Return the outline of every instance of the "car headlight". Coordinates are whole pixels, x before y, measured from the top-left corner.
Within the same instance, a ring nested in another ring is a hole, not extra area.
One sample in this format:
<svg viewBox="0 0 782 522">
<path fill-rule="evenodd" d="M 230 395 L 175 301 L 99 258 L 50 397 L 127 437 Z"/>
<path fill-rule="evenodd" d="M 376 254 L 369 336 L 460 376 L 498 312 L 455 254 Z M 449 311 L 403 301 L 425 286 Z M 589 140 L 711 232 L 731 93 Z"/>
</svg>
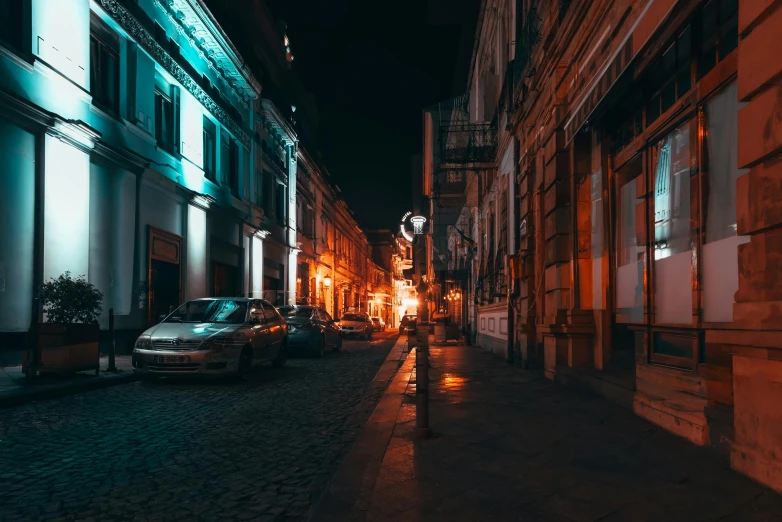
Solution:
<svg viewBox="0 0 782 522">
<path fill-rule="evenodd" d="M 134 350 L 151 350 L 153 347 L 151 339 L 151 336 L 147 335 L 141 335 L 137 340 L 134 346 Z"/>
<path fill-rule="evenodd" d="M 206 340 L 200 345 L 199 350 L 202 350 L 214 352 L 221 352 L 224 344 L 226 340 L 225 338 L 214 338 L 214 337 Z"/>
</svg>

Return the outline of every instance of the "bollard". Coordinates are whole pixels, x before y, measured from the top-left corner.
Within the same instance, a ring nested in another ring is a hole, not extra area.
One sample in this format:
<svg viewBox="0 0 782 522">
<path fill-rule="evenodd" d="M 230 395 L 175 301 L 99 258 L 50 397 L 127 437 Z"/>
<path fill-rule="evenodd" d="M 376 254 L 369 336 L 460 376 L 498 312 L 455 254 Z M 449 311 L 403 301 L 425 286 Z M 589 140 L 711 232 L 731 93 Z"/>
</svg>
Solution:
<svg viewBox="0 0 782 522">
<path fill-rule="evenodd" d="M 429 382 L 428 370 L 429 328 L 428 323 L 416 323 L 417 344 L 416 361 L 416 428 L 415 433 L 417 439 L 425 439 L 431 437 L 431 430 L 429 426 L 428 402 L 428 380 Z"/>
<path fill-rule="evenodd" d="M 113 308 L 109 308 L 109 346 L 108 361 L 108 365 L 107 372 L 116 372 L 117 370 L 115 363 L 115 345 L 114 312 Z"/>
</svg>

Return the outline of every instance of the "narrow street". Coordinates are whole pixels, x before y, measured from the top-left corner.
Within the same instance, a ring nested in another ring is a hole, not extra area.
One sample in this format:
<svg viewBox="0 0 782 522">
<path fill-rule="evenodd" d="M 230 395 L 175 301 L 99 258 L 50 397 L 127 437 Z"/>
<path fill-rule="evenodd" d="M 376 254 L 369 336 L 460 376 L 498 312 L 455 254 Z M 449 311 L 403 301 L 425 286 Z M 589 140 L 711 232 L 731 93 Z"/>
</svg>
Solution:
<svg viewBox="0 0 782 522">
<path fill-rule="evenodd" d="M 387 383 L 369 386 L 397 338 L 397 331 L 376 333 L 372 341 L 346 340 L 340 353 L 328 353 L 321 359 L 302 357 L 292 358 L 283 370 L 262 367 L 245 383 L 185 381 L 138 382 L 0 411 L 0 521 L 45 520 L 304 520 L 381 395 Z"/>
</svg>

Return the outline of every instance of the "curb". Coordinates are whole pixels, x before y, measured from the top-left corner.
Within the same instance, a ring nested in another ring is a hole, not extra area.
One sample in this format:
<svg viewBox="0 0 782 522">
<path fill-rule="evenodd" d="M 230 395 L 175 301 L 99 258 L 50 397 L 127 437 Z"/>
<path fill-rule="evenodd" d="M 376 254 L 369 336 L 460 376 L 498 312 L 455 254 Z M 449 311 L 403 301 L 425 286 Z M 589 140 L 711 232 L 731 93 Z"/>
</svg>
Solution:
<svg viewBox="0 0 782 522">
<path fill-rule="evenodd" d="M 12 392 L 0 394 L 0 410 L 36 401 L 52 399 L 117 385 L 133 382 L 139 379 L 139 376 L 132 372 L 104 377 L 100 377 L 77 383 L 64 383 L 61 385 L 54 385 L 40 389 L 24 389 Z"/>
<path fill-rule="evenodd" d="M 396 365 L 395 374 L 377 404 L 372 414 L 357 436 L 354 443 L 311 511 L 308 522 L 341 522 L 363 520 L 370 500 L 386 449 L 391 439 L 398 415 L 408 383 L 414 370 L 415 356 L 415 347 L 408 352 L 404 349 L 407 343 L 407 336 L 400 336 L 375 379 L 379 379 L 389 363 Z"/>
</svg>

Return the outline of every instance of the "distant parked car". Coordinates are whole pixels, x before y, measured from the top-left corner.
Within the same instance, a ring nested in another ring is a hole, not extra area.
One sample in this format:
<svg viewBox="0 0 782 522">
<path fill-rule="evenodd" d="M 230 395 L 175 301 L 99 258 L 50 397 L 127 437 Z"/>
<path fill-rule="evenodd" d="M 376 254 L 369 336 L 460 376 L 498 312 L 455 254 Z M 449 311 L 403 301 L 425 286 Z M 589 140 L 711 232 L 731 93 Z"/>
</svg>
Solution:
<svg viewBox="0 0 782 522">
<path fill-rule="evenodd" d="M 400 333 L 406 332 L 415 328 L 416 316 L 417 315 L 407 314 L 403 316 L 403 317 L 400 323 L 400 327 L 399 329 Z"/>
<path fill-rule="evenodd" d="M 374 327 L 375 332 L 376 331 L 385 331 L 386 327 L 386 325 L 383 319 L 377 316 L 370 317 Z"/>
<path fill-rule="evenodd" d="M 271 304 L 264 300 L 241 298 L 203 298 L 186 302 L 166 317 L 161 322 L 142 333 L 136 342 L 132 354 L 132 365 L 135 372 L 147 375 L 215 374 L 234 373 L 245 380 L 253 365 L 268 362 L 279 368 L 285 366 L 288 340 L 288 327 L 285 321 Z"/>
<path fill-rule="evenodd" d="M 340 319 L 340 331 L 344 337 L 358 336 L 367 339 L 371 338 L 374 327 L 367 313 L 346 313 Z"/>
<path fill-rule="evenodd" d="M 298 305 L 294 306 L 285 306 L 278 308 L 278 312 L 282 315 L 288 325 L 289 335 L 289 344 L 291 348 L 298 347 L 305 347 L 317 357 L 322 357 L 327 349 L 340 350 L 342 345 L 342 339 L 338 325 L 326 311 L 319 307 Z"/>
</svg>

